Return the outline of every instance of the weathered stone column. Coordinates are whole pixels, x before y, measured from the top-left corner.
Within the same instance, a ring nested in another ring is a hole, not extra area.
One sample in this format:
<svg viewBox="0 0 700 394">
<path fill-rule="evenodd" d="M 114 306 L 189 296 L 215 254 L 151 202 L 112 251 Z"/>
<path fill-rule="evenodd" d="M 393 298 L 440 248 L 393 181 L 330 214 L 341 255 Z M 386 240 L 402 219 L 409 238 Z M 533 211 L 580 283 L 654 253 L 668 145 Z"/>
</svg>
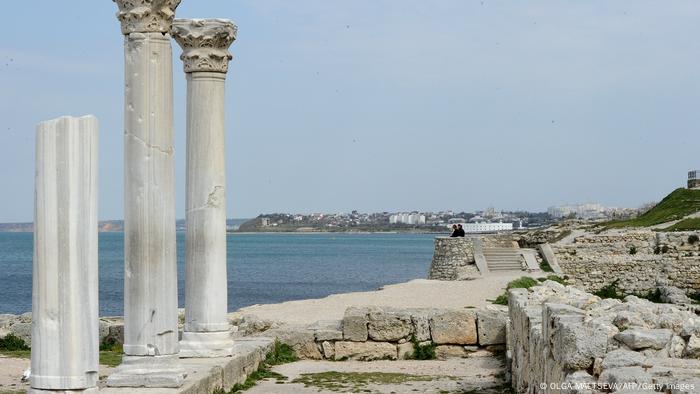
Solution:
<svg viewBox="0 0 700 394">
<path fill-rule="evenodd" d="M 98 258 L 97 187 L 98 121 L 93 115 L 79 118 L 64 117 L 40 123 L 37 127 L 36 145 L 35 214 L 32 312 L 31 392 L 52 391 L 74 391 L 78 392 L 97 391 L 99 346 L 98 325 Z"/>
<path fill-rule="evenodd" d="M 124 301 L 124 356 L 122 364 L 108 380 L 108 385 L 115 387 L 179 387 L 183 382 L 185 374 L 179 366 L 177 269 L 176 263 L 175 194 L 174 184 L 172 51 L 169 33 L 176 8 L 181 0 L 115 0 L 120 10 L 117 14 L 125 40 L 125 69 L 124 166 L 125 278 Z"/>
<path fill-rule="evenodd" d="M 186 234 L 185 327 L 181 343 L 181 357 L 219 357 L 231 355 L 233 343 L 230 337 L 227 315 L 227 264 L 225 177 L 225 136 L 224 113 L 225 80 L 229 62 L 232 57 L 228 49 L 235 39 L 237 28 L 232 22 L 225 20 L 185 20 L 177 19 L 173 24 L 172 36 L 183 48 L 182 58 L 187 79 L 187 153 L 186 210 L 187 230 Z"/>
</svg>

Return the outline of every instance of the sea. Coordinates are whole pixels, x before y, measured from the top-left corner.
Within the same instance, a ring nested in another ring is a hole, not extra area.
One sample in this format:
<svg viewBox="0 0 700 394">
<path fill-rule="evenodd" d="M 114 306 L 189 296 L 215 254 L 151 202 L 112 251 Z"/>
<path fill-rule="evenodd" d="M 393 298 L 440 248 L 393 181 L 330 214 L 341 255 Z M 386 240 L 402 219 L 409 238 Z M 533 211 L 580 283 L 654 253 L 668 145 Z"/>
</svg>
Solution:
<svg viewBox="0 0 700 394">
<path fill-rule="evenodd" d="M 418 278 L 426 278 L 432 257 L 434 234 L 377 233 L 369 234 L 345 233 L 321 233 L 303 234 L 281 233 L 231 233 L 227 235 L 228 299 L 229 311 L 256 304 L 276 303 L 293 300 L 325 297 L 331 294 L 375 290 L 387 284 L 399 283 Z M 20 314 L 31 310 L 33 233 L 0 233 L 0 313 Z M 99 233 L 99 300 L 101 316 L 123 316 L 124 233 Z M 177 232 L 179 305 L 184 308 L 184 279 L 185 233 Z"/>
</svg>

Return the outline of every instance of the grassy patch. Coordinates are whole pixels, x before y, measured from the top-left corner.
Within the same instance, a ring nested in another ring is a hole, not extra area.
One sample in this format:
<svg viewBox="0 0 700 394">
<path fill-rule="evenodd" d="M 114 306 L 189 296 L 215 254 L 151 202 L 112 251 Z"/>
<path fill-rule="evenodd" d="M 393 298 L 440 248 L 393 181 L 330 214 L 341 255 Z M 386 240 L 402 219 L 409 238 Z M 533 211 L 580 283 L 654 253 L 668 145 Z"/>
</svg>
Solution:
<svg viewBox="0 0 700 394">
<path fill-rule="evenodd" d="M 523 288 L 528 289 L 538 284 L 538 281 L 530 277 L 523 277 L 509 282 L 504 293 L 500 295 L 494 300 L 492 300 L 492 304 L 504 305 L 508 305 L 508 290 L 516 288 Z"/>
<path fill-rule="evenodd" d="M 20 358 L 29 359 L 31 356 L 31 351 L 29 350 L 15 350 L 11 351 L 5 350 L 0 350 L 0 355 L 1 355 L 12 358 Z"/>
<path fill-rule="evenodd" d="M 688 218 L 690 219 L 685 219 L 663 230 L 665 231 L 687 231 L 700 230 L 700 218 Z"/>
<path fill-rule="evenodd" d="M 566 276 L 563 278 L 557 275 L 549 275 L 545 278 L 538 278 L 539 281 L 542 282 L 549 280 L 559 283 L 563 285 L 568 285 L 567 278 Z"/>
<path fill-rule="evenodd" d="M 455 377 L 445 376 L 416 375 L 397 373 L 365 372 L 342 372 L 330 371 L 328 372 L 303 374 L 298 378 L 292 381 L 292 383 L 301 383 L 307 388 L 312 387 L 321 390 L 327 390 L 337 392 L 360 392 L 365 391 L 368 385 L 373 384 L 379 385 L 390 384 L 401 384 L 411 382 L 427 382 L 440 379 L 450 379 L 455 380 Z"/>
<path fill-rule="evenodd" d="M 593 294 L 601 298 L 623 299 L 625 295 L 620 291 L 618 287 L 619 279 L 615 279 L 614 281 L 595 292 Z"/>
<path fill-rule="evenodd" d="M 412 336 L 411 341 L 414 347 L 414 351 L 410 358 L 416 360 L 435 360 L 436 356 L 435 350 L 437 345 L 431 341 L 429 344 L 423 344 L 422 346 L 415 336 Z"/>
<path fill-rule="evenodd" d="M 663 303 L 661 299 L 661 293 L 660 289 L 657 288 L 646 293 L 634 294 L 638 297 L 641 298 L 646 299 L 654 303 Z"/>
<path fill-rule="evenodd" d="M 115 367 L 121 364 L 122 360 L 122 352 L 108 351 L 100 351 L 99 356 L 99 364 L 112 367 Z"/>
<path fill-rule="evenodd" d="M 272 366 L 284 364 L 293 362 L 298 361 L 298 357 L 296 355 L 294 351 L 289 345 L 282 343 L 277 339 L 274 344 L 273 350 L 268 353 L 266 357 L 265 364 L 268 366 Z"/>
<path fill-rule="evenodd" d="M 29 345 L 28 347 L 24 340 L 18 337 L 11 333 L 0 339 L 0 351 L 17 351 L 30 350 Z"/>
<path fill-rule="evenodd" d="M 541 270 L 545 272 L 554 272 L 553 268 L 550 265 L 546 260 L 543 260 L 539 265 Z"/>
<path fill-rule="evenodd" d="M 605 223 L 602 226 L 606 228 L 642 227 L 646 227 L 671 221 L 681 219 L 686 216 L 694 213 L 700 211 L 700 190 L 689 190 L 684 188 L 680 188 L 675 190 L 650 210 L 637 218 L 626 220 L 613 221 Z M 696 229 L 700 229 L 700 220 L 690 224 L 699 225 Z M 672 227 L 672 228 L 686 221 L 686 219 Z"/>
<path fill-rule="evenodd" d="M 299 360 L 291 347 L 276 340 L 272 350 L 266 355 L 266 359 L 260 365 L 257 371 L 250 374 L 243 383 L 235 384 L 228 393 L 220 388 L 214 391 L 214 394 L 232 394 L 241 392 L 249 389 L 256 385 L 259 380 L 276 379 L 276 383 L 280 384 L 287 380 L 287 376 L 269 370 L 271 366 L 293 362 Z"/>
</svg>

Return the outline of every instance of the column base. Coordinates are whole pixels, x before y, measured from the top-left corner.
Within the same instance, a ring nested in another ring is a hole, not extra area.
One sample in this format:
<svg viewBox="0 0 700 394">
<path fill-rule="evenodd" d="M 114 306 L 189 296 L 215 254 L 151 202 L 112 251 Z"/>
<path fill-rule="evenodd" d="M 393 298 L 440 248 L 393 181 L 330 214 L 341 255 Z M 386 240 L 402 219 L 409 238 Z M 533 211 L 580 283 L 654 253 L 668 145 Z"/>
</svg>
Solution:
<svg viewBox="0 0 700 394">
<path fill-rule="evenodd" d="M 231 356 L 234 343 L 230 336 L 229 331 L 209 332 L 191 332 L 185 331 L 182 335 L 182 339 L 180 342 L 180 352 L 179 356 L 182 358 L 204 358 L 227 357 Z"/>
<path fill-rule="evenodd" d="M 186 375 L 185 370 L 180 366 L 178 355 L 154 356 L 132 356 L 124 355 L 121 364 L 114 373 L 107 378 L 107 387 L 135 387 L 158 388 L 177 388 L 183 385 Z"/>
<path fill-rule="evenodd" d="M 98 387 L 92 387 L 84 389 L 64 390 L 50 390 L 44 389 L 30 388 L 27 390 L 27 394 L 79 394 L 98 393 Z"/>
</svg>

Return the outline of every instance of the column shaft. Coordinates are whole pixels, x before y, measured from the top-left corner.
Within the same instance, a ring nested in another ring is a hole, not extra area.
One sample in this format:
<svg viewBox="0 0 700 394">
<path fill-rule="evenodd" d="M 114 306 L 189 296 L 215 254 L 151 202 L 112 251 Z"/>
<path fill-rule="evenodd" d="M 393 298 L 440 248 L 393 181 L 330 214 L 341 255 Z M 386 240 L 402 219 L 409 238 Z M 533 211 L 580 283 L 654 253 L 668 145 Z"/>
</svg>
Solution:
<svg viewBox="0 0 700 394">
<path fill-rule="evenodd" d="M 125 186 L 125 301 L 124 305 L 125 333 L 124 351 L 126 355 L 143 356 L 173 355 L 178 353 L 177 286 L 173 143 L 172 51 L 169 36 L 158 33 L 130 33 L 125 40 Z"/>
<path fill-rule="evenodd" d="M 32 314 L 33 320 L 31 370 L 31 391 L 55 390 L 60 391 L 73 390 L 77 391 L 96 390 L 98 375 L 98 260 L 97 181 L 98 123 L 94 116 L 77 118 L 64 117 L 40 123 L 37 127 L 36 140 L 36 180 Z"/>
<path fill-rule="evenodd" d="M 229 324 L 227 318 L 227 274 L 226 259 L 227 255 L 226 234 L 225 159 L 224 100 L 225 90 L 225 73 L 196 72 L 187 74 L 187 175 L 186 216 L 187 222 L 186 245 L 186 315 L 185 331 L 199 331 L 204 332 L 229 331 Z"/>
<path fill-rule="evenodd" d="M 237 28 L 231 21 L 220 19 L 176 19 L 173 24 L 172 35 L 183 49 L 182 58 L 187 79 L 187 209 L 186 260 L 185 327 L 181 343 L 181 357 L 218 357 L 231 355 L 233 343 L 230 337 L 227 315 L 227 266 L 225 168 L 225 82 L 228 63 L 232 57 L 227 49 L 235 39 Z"/>
</svg>

